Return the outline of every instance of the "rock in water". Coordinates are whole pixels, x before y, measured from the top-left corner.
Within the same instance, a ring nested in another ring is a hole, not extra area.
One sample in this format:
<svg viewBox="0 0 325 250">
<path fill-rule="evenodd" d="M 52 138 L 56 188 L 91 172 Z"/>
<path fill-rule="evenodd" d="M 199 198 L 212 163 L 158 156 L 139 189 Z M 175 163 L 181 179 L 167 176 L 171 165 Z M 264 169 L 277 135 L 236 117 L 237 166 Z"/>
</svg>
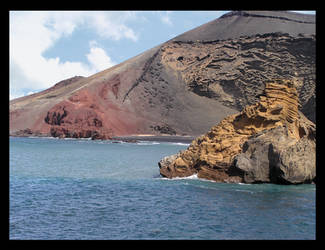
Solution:
<svg viewBox="0 0 325 250">
<path fill-rule="evenodd" d="M 315 181 L 316 171 L 315 157 L 316 141 L 316 125 L 307 119 L 298 109 L 299 102 L 296 87 L 298 83 L 294 80 L 284 80 L 278 79 L 266 83 L 264 92 L 257 103 L 250 106 L 246 106 L 242 112 L 227 117 L 203 136 L 196 138 L 186 150 L 170 157 L 164 158 L 159 164 L 161 175 L 170 178 L 180 176 L 184 177 L 197 173 L 198 177 L 213 180 L 219 182 L 269 183 L 289 184 L 308 183 Z"/>
</svg>

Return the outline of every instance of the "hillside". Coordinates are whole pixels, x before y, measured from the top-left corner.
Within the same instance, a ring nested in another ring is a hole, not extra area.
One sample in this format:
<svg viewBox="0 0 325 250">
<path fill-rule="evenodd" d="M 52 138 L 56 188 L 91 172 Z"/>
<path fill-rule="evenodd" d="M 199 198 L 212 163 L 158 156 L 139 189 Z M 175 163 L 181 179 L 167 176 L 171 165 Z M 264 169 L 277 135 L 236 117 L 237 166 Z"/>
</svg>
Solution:
<svg viewBox="0 0 325 250">
<path fill-rule="evenodd" d="M 297 87 L 301 106 L 300 110 L 311 120 L 315 122 L 315 93 L 316 89 L 315 76 L 316 67 L 315 62 L 316 53 L 315 16 L 273 11 L 246 11 L 242 12 L 234 11 L 174 38 L 120 64 L 88 77 L 75 77 L 61 82 L 42 92 L 10 101 L 10 135 L 46 135 L 62 137 L 91 137 L 95 139 L 108 139 L 113 136 L 135 135 L 139 134 L 200 135 L 227 116 L 236 113 L 247 105 L 255 103 L 259 94 L 264 90 L 264 81 L 281 77 L 289 79 L 293 77 L 303 83 Z"/>
</svg>

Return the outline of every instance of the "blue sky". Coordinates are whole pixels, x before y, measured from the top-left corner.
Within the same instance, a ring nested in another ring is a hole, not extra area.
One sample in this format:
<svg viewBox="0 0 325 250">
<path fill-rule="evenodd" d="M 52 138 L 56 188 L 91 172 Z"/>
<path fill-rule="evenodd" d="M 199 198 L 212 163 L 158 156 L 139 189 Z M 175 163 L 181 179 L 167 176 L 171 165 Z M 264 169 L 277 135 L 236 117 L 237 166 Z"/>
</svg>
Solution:
<svg viewBox="0 0 325 250">
<path fill-rule="evenodd" d="M 127 38 L 116 40 L 105 37 L 98 36 L 95 30 L 85 27 L 85 26 L 77 28 L 71 35 L 61 38 L 54 46 L 47 50 L 44 54 L 45 57 L 52 57 L 57 55 L 61 55 L 62 60 L 80 60 L 87 63 L 85 55 L 89 49 L 88 41 L 96 41 L 98 45 L 104 49 L 114 62 L 119 63 L 125 60 L 172 38 L 184 32 L 214 19 L 226 12 L 210 11 L 212 12 L 204 11 L 190 12 L 186 11 L 168 12 L 161 12 L 143 11 L 134 13 L 132 18 L 127 22 L 127 26 L 133 30 L 136 38 L 134 39 L 127 39 Z"/>
<path fill-rule="evenodd" d="M 61 80 L 77 75 L 88 76 L 122 62 L 172 38 L 180 34 L 219 17 L 229 11 L 10 11 L 10 44 L 10 100 L 15 98 L 40 91 L 50 87 Z M 308 14 L 315 14 L 315 11 L 309 11 Z"/>
</svg>

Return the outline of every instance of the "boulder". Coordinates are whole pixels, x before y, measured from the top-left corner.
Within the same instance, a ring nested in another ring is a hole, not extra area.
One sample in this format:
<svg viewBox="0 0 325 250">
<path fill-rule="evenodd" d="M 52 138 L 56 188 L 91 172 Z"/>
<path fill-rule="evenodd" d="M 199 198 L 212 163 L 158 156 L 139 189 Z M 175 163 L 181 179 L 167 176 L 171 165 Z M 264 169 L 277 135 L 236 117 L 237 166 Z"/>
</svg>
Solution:
<svg viewBox="0 0 325 250">
<path fill-rule="evenodd" d="M 292 145 L 283 147 L 282 147 L 277 144 L 270 144 L 269 150 L 270 172 L 270 177 L 272 182 L 282 184 L 289 184 L 310 183 L 315 182 L 316 174 L 316 144 L 312 141 L 305 137 Z"/>
<path fill-rule="evenodd" d="M 283 184 L 312 183 L 316 175 L 316 165 L 315 161 L 316 157 L 315 152 L 315 143 L 306 136 L 298 140 L 290 138 L 288 128 L 284 126 L 275 128 L 263 133 L 253 136 L 244 143 L 243 147 L 243 151 L 234 158 L 233 165 L 230 167 L 229 172 L 234 171 L 241 172 L 241 176 L 244 183 L 265 183 L 269 182 Z"/>
<path fill-rule="evenodd" d="M 184 161 L 181 157 L 179 157 L 182 152 L 181 150 L 178 154 L 176 154 L 169 156 L 164 157 L 161 161 L 157 162 L 160 169 L 160 173 L 164 176 L 169 178 L 180 177 L 184 177 L 192 175 L 196 173 L 195 169 L 189 167 Z"/>
</svg>

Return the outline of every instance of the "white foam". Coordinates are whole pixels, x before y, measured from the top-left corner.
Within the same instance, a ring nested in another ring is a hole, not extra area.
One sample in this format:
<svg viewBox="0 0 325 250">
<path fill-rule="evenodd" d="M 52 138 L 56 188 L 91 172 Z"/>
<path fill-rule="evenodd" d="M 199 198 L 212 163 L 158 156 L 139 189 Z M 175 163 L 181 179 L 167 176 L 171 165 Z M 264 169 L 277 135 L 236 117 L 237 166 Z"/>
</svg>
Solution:
<svg viewBox="0 0 325 250">
<path fill-rule="evenodd" d="M 194 175 L 183 177 L 177 177 L 171 178 L 163 177 L 160 179 L 167 180 L 180 180 L 195 179 L 199 179 L 197 175 L 198 174 L 192 174 Z"/>
<path fill-rule="evenodd" d="M 175 179 L 186 179 L 184 180 L 189 179 L 199 179 L 197 175 L 198 174 L 193 174 L 193 175 L 185 177 L 175 177 Z"/>
<path fill-rule="evenodd" d="M 40 137 L 28 137 L 31 138 L 46 139 L 52 139 L 59 140 L 59 138 L 57 137 L 50 137 L 46 136 L 42 136 Z"/>
<path fill-rule="evenodd" d="M 183 143 L 179 142 L 175 143 L 173 142 L 170 144 L 175 145 L 188 146 L 191 144 L 189 143 Z"/>
<path fill-rule="evenodd" d="M 135 144 L 140 145 L 158 145 L 161 143 L 153 141 L 151 141 L 153 142 L 149 141 L 140 141 Z"/>
<path fill-rule="evenodd" d="M 41 137 L 33 136 L 27 136 L 27 138 L 32 138 L 37 139 Z M 43 136 L 42 138 L 44 138 Z"/>
</svg>

